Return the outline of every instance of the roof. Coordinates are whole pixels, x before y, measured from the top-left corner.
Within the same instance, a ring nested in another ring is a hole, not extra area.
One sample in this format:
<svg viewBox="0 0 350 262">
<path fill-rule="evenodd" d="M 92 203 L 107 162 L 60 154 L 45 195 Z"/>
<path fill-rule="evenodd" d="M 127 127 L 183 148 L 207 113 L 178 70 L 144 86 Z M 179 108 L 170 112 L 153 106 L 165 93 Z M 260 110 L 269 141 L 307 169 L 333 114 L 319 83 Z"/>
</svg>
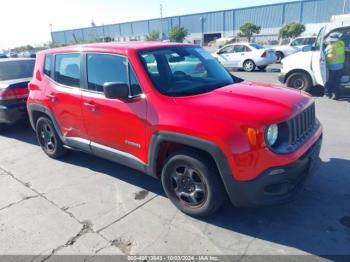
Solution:
<svg viewBox="0 0 350 262">
<path fill-rule="evenodd" d="M 1 60 L 0 58 L 0 62 L 4 62 L 19 61 L 35 61 L 35 58 L 2 58 Z"/>
<path fill-rule="evenodd" d="M 125 53 L 130 50 L 143 50 L 161 48 L 167 47 L 182 46 L 195 46 L 192 44 L 179 43 L 167 42 L 159 42 L 131 41 L 129 42 L 121 42 L 101 43 L 91 44 L 77 45 L 64 47 L 53 49 L 46 50 L 45 53 L 53 53 L 76 52 L 82 52 L 95 51 L 102 52 L 104 51 L 109 52 L 111 51 L 119 53 Z"/>
</svg>

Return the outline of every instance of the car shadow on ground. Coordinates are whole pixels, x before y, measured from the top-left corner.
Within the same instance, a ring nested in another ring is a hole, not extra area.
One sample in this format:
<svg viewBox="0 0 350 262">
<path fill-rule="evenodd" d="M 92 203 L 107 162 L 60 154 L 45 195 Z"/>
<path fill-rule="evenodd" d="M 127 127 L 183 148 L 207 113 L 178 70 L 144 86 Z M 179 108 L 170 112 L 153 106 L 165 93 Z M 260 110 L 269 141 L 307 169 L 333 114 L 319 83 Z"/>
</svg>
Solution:
<svg viewBox="0 0 350 262">
<path fill-rule="evenodd" d="M 14 139 L 30 144 L 34 145 L 38 145 L 37 140 L 35 134 L 33 130 L 28 122 L 23 122 L 25 123 L 20 122 L 20 123 L 10 126 L 8 126 L 4 127 L 4 129 L 0 131 L 0 136 L 12 139 Z"/>
<path fill-rule="evenodd" d="M 325 257 L 337 255 L 350 255 L 349 242 L 350 244 L 350 193 L 349 189 L 350 183 L 350 160 L 338 159 L 332 159 L 327 162 L 322 162 L 321 166 L 309 180 L 303 192 L 299 195 L 295 201 L 287 204 L 265 207 L 245 209 L 232 207 L 229 203 L 219 212 L 212 217 L 202 221 L 242 234 L 251 236 L 258 239 L 297 249 L 312 254 Z M 266 245 L 267 250 L 259 249 L 262 254 L 270 251 Z M 342 257 L 333 257 L 332 260 L 338 260 Z"/>
<path fill-rule="evenodd" d="M 329 162 L 324 162 L 307 184 L 305 189 L 294 202 L 276 206 L 246 209 L 233 207 L 228 201 L 220 211 L 209 218 L 201 219 L 202 221 L 233 232 L 254 237 L 256 242 L 262 240 L 300 250 L 314 255 L 323 256 L 350 254 L 349 248 L 350 238 L 350 194 L 349 190 L 350 184 L 350 160 L 338 159 L 331 159 Z M 94 156 L 80 152 L 71 152 L 68 156 L 59 161 L 83 167 L 110 176 L 141 188 L 147 191 L 164 196 L 160 181 L 134 170 Z M 6 132 L 5 136 L 28 143 L 37 145 L 34 132 L 28 127 L 20 129 L 10 129 Z M 260 249 L 252 252 L 263 254 L 276 251 L 265 245 L 262 249 L 260 244 Z M 250 246 L 254 246 L 253 241 Z"/>
</svg>

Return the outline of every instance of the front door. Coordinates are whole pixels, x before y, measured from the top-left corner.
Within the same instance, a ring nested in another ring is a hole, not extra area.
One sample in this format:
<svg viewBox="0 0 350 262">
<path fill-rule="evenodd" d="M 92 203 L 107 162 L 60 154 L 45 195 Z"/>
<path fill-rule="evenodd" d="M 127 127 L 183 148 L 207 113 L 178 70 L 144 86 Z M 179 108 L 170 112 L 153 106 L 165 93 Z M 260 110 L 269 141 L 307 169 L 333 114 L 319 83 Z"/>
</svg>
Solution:
<svg viewBox="0 0 350 262">
<path fill-rule="evenodd" d="M 92 151 L 97 150 L 115 153 L 135 157 L 142 162 L 147 162 L 147 156 L 144 154 L 146 130 L 145 130 L 147 102 L 142 94 L 140 86 L 134 73 L 126 58 L 118 55 L 92 53 L 85 55 L 85 65 L 87 74 L 85 88 L 83 92 L 83 114 L 88 134 L 91 141 L 91 145 Z M 112 99 L 108 99 L 104 96 L 103 89 L 103 85 L 109 82 L 123 82 L 129 84 L 132 98 L 127 100 Z"/>
<path fill-rule="evenodd" d="M 323 27 L 320 31 L 317 39 L 316 42 L 314 50 L 312 54 L 312 66 L 315 78 L 316 81 L 318 85 L 324 86 L 328 79 L 328 73 L 326 61 L 326 58 L 324 50 L 324 36 L 326 28 L 327 27 Z"/>
<path fill-rule="evenodd" d="M 219 62 L 225 67 L 237 67 L 238 63 L 237 64 L 237 60 L 235 60 L 234 47 L 233 45 L 228 45 L 230 46 L 227 46 L 218 51 L 218 54 L 217 52 Z"/>
</svg>

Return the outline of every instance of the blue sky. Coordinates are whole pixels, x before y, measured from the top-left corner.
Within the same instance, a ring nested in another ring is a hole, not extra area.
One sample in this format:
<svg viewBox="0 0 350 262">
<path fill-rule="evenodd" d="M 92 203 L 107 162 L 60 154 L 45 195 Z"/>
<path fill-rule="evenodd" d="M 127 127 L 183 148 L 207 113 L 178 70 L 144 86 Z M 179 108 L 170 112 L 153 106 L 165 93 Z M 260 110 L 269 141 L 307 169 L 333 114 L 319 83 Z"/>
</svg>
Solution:
<svg viewBox="0 0 350 262">
<path fill-rule="evenodd" d="M 0 25 L 12 25 L 10 26 L 1 26 L 0 49 L 8 48 L 28 44 L 37 45 L 50 41 L 50 23 L 54 31 L 68 29 L 90 26 L 92 19 L 98 25 L 115 23 L 152 18 L 156 18 L 160 16 L 160 4 L 163 4 L 163 12 L 164 16 L 170 16 L 217 10 L 229 9 L 268 4 L 286 2 L 291 0 L 182 0 L 29 0 L 1 0 L 1 10 L 9 10 L 9 12 L 1 12 L 0 19 Z M 17 10 L 14 16 L 12 10 Z"/>
</svg>

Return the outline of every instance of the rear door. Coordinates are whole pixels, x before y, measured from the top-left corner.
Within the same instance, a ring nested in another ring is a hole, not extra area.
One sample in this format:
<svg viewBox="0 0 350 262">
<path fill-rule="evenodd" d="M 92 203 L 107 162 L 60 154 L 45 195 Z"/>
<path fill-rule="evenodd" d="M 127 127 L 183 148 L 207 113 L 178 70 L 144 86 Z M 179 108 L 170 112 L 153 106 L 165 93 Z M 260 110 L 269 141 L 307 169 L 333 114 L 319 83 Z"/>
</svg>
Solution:
<svg viewBox="0 0 350 262">
<path fill-rule="evenodd" d="M 315 47 L 312 56 L 312 61 L 311 61 L 313 73 L 317 84 L 320 85 L 324 86 L 328 79 L 328 73 L 326 61 L 326 58 L 324 50 L 324 39 L 326 27 L 323 27 L 320 31 L 316 41 Z"/>
<path fill-rule="evenodd" d="M 234 53 L 232 57 L 233 60 L 237 68 L 238 67 L 242 67 L 245 60 L 249 58 L 250 59 L 252 58 L 250 52 L 252 52 L 250 48 L 248 46 L 241 44 L 237 44 L 235 45 L 234 46 Z"/>
<path fill-rule="evenodd" d="M 81 53 L 70 53 L 68 54 L 58 54 L 54 57 L 48 56 L 45 62 L 45 77 L 49 77 L 45 92 L 47 105 L 54 116 L 59 125 L 62 135 L 66 138 L 69 145 L 80 147 L 84 150 L 89 150 L 89 143 L 87 134 L 84 125 L 82 115 L 82 108 L 81 79 Z M 53 74 L 49 73 L 50 65 L 48 65 L 53 62 L 54 64 Z"/>
</svg>

